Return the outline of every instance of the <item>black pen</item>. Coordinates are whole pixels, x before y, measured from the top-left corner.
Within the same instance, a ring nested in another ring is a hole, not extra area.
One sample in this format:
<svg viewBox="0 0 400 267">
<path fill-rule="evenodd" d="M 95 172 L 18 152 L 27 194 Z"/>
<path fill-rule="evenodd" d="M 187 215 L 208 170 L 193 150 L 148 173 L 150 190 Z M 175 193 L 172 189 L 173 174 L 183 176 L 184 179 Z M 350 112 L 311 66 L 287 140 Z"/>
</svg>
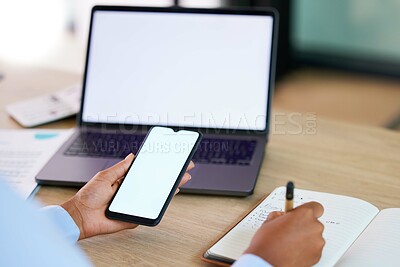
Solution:
<svg viewBox="0 0 400 267">
<path fill-rule="evenodd" d="M 285 210 L 285 212 L 288 212 L 292 210 L 293 208 L 294 189 L 294 183 L 290 181 L 287 183 L 286 192 Z"/>
</svg>

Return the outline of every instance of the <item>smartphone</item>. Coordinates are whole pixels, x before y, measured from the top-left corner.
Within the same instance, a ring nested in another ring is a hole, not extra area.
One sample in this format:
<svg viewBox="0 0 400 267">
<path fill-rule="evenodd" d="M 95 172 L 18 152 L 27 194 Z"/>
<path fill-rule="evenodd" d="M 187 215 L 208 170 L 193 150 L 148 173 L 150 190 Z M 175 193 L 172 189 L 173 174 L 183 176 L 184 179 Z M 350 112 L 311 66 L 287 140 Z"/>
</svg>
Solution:
<svg viewBox="0 0 400 267">
<path fill-rule="evenodd" d="M 197 148 L 202 137 L 201 133 L 195 131 L 183 130 L 175 130 L 171 128 L 157 126 L 152 128 L 147 135 L 138 151 L 121 184 L 106 210 L 106 216 L 109 218 L 149 226 L 155 226 L 160 222 Z"/>
</svg>

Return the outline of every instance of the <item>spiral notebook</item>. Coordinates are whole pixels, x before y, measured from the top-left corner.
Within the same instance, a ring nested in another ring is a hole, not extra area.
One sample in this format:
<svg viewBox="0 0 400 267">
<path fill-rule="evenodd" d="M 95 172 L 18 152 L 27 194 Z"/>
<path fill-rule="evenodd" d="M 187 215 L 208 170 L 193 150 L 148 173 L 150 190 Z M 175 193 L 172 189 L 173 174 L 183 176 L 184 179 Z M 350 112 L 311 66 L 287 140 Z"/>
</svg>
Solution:
<svg viewBox="0 0 400 267">
<path fill-rule="evenodd" d="M 317 201 L 324 206 L 325 211 L 320 220 L 325 226 L 323 236 L 326 242 L 320 261 L 314 266 L 378 266 L 395 266 L 398 262 L 397 254 L 400 250 L 400 208 L 385 209 L 381 211 L 371 204 L 365 201 L 351 197 L 305 190 L 295 189 L 295 206 L 311 201 Z M 272 211 L 283 211 L 286 188 L 280 186 L 253 208 L 247 215 L 228 231 L 203 254 L 202 260 L 223 266 L 231 264 L 238 259 L 249 245 L 254 234 Z"/>
</svg>

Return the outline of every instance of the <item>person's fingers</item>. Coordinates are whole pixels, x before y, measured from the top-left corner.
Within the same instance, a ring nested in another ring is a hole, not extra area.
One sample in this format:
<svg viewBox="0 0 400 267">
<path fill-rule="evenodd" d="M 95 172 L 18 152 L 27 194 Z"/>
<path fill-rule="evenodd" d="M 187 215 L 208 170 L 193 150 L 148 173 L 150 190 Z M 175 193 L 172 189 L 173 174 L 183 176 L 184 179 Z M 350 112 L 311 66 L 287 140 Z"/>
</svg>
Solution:
<svg viewBox="0 0 400 267">
<path fill-rule="evenodd" d="M 121 221 L 113 220 L 112 221 L 113 224 L 109 232 L 116 232 L 127 229 L 132 229 L 137 227 L 139 225 L 135 224 Z"/>
<path fill-rule="evenodd" d="M 180 188 L 177 188 L 174 194 L 174 196 L 178 194 L 180 192 Z"/>
<path fill-rule="evenodd" d="M 194 168 L 195 166 L 194 162 L 192 161 L 190 161 L 190 164 L 188 166 L 186 171 L 188 171 Z"/>
<path fill-rule="evenodd" d="M 123 179 L 122 177 L 118 179 L 111 185 L 114 186 L 119 186 L 121 183 Z"/>
<path fill-rule="evenodd" d="M 180 187 L 190 180 L 191 179 L 191 175 L 190 174 L 186 172 L 182 178 L 182 179 L 179 185 L 174 194 L 175 195 L 179 193 L 180 189 Z"/>
<path fill-rule="evenodd" d="M 301 209 L 311 209 L 315 217 L 317 218 L 321 217 L 324 212 L 324 208 L 323 207 L 320 203 L 316 202 L 312 201 L 314 202 L 309 202 L 302 205 L 296 208 L 296 209 L 300 210 Z"/>
<path fill-rule="evenodd" d="M 269 214 L 266 220 L 264 221 L 267 222 L 268 222 L 277 218 L 283 215 L 285 213 L 283 212 L 278 211 L 274 211 L 270 213 Z"/>
<path fill-rule="evenodd" d="M 120 178 L 116 180 L 112 185 L 113 186 L 111 186 L 114 192 L 115 193 L 117 189 L 118 189 L 121 184 L 123 180 L 123 178 Z"/>
<path fill-rule="evenodd" d="M 186 172 L 183 176 L 178 187 L 180 187 L 184 185 L 186 183 L 191 179 L 191 175 L 190 174 Z"/>
<path fill-rule="evenodd" d="M 119 179 L 125 175 L 131 163 L 134 158 L 134 156 L 131 152 L 125 159 L 119 162 L 113 166 L 100 172 L 99 171 L 99 176 L 101 176 L 101 178 L 106 180 L 113 184 Z"/>
</svg>

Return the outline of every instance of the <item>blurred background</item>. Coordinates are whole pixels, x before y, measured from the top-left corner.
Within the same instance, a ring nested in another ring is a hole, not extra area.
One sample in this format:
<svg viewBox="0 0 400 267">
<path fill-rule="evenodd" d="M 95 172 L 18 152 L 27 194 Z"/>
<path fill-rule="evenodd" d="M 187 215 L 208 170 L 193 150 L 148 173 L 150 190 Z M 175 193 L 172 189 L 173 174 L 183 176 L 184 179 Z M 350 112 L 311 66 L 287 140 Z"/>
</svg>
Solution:
<svg viewBox="0 0 400 267">
<path fill-rule="evenodd" d="M 0 0 L 0 92 L 1 90 L 1 77 L 6 77 L 8 71 L 25 69 L 28 78 L 36 75 L 30 70 L 44 69 L 67 73 L 71 75 L 83 75 L 85 56 L 91 6 L 99 4 L 150 6 L 171 6 L 216 8 L 221 7 L 274 7 L 279 11 L 280 16 L 276 90 L 273 103 L 275 110 L 306 112 L 315 112 L 318 116 L 360 124 L 379 126 L 400 131 L 400 15 L 400 1 L 396 0 L 293 0 L 125 0 L 121 1 L 69 0 Z M 34 90 L 28 95 L 36 95 Z M 58 81 L 52 81 L 56 87 Z"/>
</svg>

